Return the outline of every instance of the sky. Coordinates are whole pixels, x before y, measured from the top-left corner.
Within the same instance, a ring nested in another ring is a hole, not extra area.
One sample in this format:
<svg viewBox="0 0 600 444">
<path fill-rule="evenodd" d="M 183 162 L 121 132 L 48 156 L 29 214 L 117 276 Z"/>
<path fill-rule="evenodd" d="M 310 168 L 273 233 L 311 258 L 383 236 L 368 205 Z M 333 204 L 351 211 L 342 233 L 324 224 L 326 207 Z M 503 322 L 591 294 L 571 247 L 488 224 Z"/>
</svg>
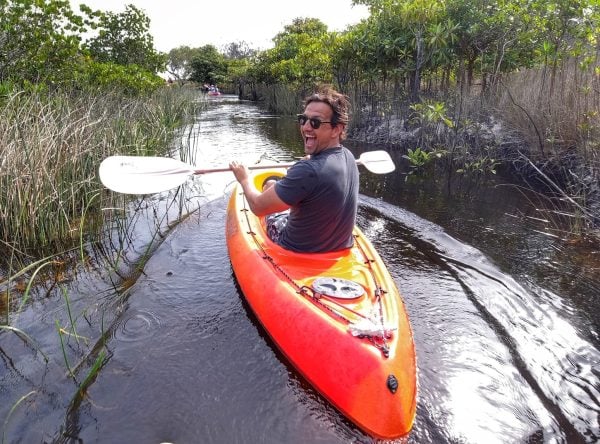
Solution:
<svg viewBox="0 0 600 444">
<path fill-rule="evenodd" d="M 208 2 L 200 0 L 70 0 L 73 10 L 79 12 L 78 5 L 82 3 L 94 9 L 119 13 L 124 11 L 126 4 L 132 4 L 144 11 L 150 19 L 150 33 L 154 39 L 155 48 L 162 52 L 168 52 L 172 49 L 180 46 L 199 47 L 210 44 L 220 49 L 228 43 L 244 41 L 253 49 L 266 49 L 273 46 L 272 39 L 296 18 L 317 18 L 327 25 L 329 31 L 340 31 L 368 16 L 368 9 L 364 5 L 352 6 L 351 0 L 220 0 Z"/>
</svg>

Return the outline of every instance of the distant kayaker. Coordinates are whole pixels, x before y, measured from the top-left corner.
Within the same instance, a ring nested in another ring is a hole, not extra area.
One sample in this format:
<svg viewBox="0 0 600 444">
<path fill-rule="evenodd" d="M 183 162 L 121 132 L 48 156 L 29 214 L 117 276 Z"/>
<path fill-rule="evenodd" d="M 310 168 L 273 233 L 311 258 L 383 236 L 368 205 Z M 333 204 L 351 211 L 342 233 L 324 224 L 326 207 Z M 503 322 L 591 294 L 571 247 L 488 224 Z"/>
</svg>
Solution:
<svg viewBox="0 0 600 444">
<path fill-rule="evenodd" d="M 251 210 L 256 216 L 266 216 L 269 235 L 275 242 L 287 249 L 303 252 L 321 252 L 341 250 L 353 246 L 352 232 L 356 219 L 359 184 L 358 169 L 353 154 L 340 144 L 346 137 L 346 126 L 349 120 L 349 102 L 347 97 L 330 87 L 325 87 L 304 99 L 304 113 L 298 115 L 300 131 L 304 141 L 304 151 L 307 157 L 289 168 L 286 175 L 271 186 L 266 186 L 261 193 L 252 186 L 246 166 L 234 160 L 229 166 L 243 189 Z"/>
</svg>

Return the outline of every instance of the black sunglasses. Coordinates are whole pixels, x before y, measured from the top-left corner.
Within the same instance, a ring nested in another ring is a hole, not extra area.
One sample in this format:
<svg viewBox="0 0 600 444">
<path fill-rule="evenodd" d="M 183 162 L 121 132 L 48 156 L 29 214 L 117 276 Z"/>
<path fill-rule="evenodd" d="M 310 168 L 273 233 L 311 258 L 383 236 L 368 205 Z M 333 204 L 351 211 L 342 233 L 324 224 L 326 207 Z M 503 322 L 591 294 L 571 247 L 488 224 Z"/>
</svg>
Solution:
<svg viewBox="0 0 600 444">
<path fill-rule="evenodd" d="M 307 116 L 303 114 L 298 114 L 297 117 L 298 122 L 300 126 L 304 126 L 307 121 L 311 122 L 310 123 L 310 126 L 314 129 L 318 129 L 321 125 L 327 123 L 331 124 L 333 122 L 327 121 L 321 121 L 320 119 L 316 118 L 310 118 Z"/>
</svg>

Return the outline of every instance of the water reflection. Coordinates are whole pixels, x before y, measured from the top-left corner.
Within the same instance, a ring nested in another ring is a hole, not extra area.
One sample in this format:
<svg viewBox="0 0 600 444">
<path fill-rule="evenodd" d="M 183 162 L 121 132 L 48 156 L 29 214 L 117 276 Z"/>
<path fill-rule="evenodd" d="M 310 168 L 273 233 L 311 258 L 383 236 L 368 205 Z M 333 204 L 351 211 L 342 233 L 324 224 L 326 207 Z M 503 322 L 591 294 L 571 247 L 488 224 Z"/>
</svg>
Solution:
<svg viewBox="0 0 600 444">
<path fill-rule="evenodd" d="M 525 287 L 503 272 L 479 251 L 451 237 L 439 227 L 399 208 L 366 196 L 362 201 L 369 206 L 365 224 L 372 227 L 374 218 L 385 218 L 389 222 L 375 224 L 380 235 L 376 242 L 386 258 L 394 257 L 393 265 L 412 310 L 410 314 L 415 329 L 420 375 L 420 387 L 434 388 L 435 411 L 441 409 L 451 414 L 449 429 L 469 442 L 508 442 L 527 442 L 529 435 L 561 440 L 582 440 L 585 435 L 598 433 L 598 379 L 591 369 L 600 359 L 599 351 L 567 321 L 570 317 L 569 305 L 559 296 L 530 283 Z M 419 267 L 431 264 L 415 276 L 415 255 L 419 257 Z M 422 318 L 431 322 L 421 326 Z M 427 338 L 418 338 L 425 330 Z M 430 281 L 423 292 L 423 282 Z"/>
</svg>

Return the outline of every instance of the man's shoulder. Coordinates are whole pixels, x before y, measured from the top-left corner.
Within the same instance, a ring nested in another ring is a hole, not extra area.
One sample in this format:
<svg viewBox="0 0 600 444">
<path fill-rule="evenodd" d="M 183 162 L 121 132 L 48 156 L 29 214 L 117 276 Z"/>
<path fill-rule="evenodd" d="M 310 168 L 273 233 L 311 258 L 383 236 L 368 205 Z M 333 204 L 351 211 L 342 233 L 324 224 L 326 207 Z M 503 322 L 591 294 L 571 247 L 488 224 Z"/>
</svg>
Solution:
<svg viewBox="0 0 600 444">
<path fill-rule="evenodd" d="M 288 169 L 287 175 L 298 176 L 302 176 L 308 174 L 314 173 L 317 168 L 317 164 L 315 160 L 311 158 L 309 159 L 304 159 L 297 162 Z"/>
</svg>

